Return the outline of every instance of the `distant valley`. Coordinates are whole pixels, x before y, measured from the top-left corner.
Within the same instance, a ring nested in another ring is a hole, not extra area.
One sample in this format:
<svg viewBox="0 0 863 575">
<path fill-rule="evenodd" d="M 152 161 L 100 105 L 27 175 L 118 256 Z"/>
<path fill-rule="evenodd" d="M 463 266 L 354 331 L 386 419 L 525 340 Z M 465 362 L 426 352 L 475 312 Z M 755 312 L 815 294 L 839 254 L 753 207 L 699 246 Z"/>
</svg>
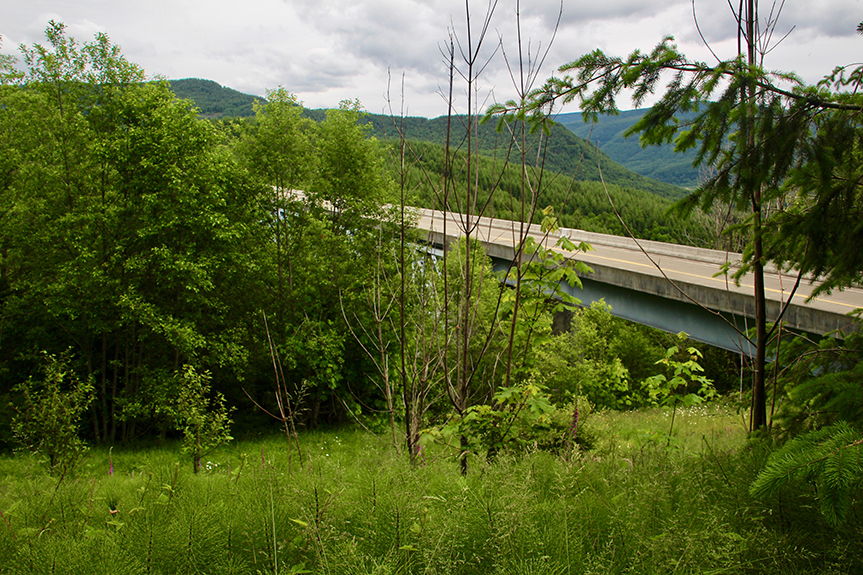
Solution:
<svg viewBox="0 0 863 575">
<path fill-rule="evenodd" d="M 555 119 L 579 137 L 590 140 L 611 158 L 630 170 L 653 179 L 689 189 L 697 187 L 699 180 L 699 170 L 692 165 L 696 153 L 692 150 L 675 154 L 673 145 L 654 146 L 642 147 L 636 134 L 626 139 L 623 134 L 645 114 L 646 108 L 628 111 L 623 111 L 617 116 L 600 116 L 597 123 L 584 122 L 580 112 L 561 114 Z"/>
</svg>

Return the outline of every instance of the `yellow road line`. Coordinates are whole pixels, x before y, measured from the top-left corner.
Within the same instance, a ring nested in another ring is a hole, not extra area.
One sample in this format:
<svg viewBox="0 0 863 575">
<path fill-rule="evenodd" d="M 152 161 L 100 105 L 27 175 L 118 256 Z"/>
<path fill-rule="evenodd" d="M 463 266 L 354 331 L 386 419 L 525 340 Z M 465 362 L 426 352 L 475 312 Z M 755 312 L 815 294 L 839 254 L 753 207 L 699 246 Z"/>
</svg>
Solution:
<svg viewBox="0 0 863 575">
<path fill-rule="evenodd" d="M 708 280 L 725 284 L 726 280 L 715 277 L 674 270 L 663 270 L 666 274 L 673 273 L 692 277 L 704 280 Z M 649 268 L 650 269 L 656 269 L 655 265 L 647 264 L 603 256 L 591 254 L 593 258 L 631 265 Z M 818 301 L 822 303 L 836 305 L 853 309 L 858 309 L 862 306 L 835 301 L 827 300 L 817 297 L 810 301 Z M 765 287 L 765 291 L 784 295 L 784 291 Z M 741 284 L 735 287 L 754 289 L 754 285 L 746 284 Z M 797 293 L 793 296 L 801 299 L 805 299 L 806 295 Z"/>
<path fill-rule="evenodd" d="M 589 258 L 597 259 L 652 269 L 656 269 L 656 265 L 648 264 L 598 255 L 596 251 L 586 253 Z M 726 284 L 726 279 L 710 276 L 705 276 L 688 272 L 673 270 L 663 270 L 667 273 L 674 273 L 705 280 Z M 508 247 L 514 248 L 514 239 L 505 237 L 509 234 L 509 228 L 503 227 L 504 232 L 493 239 L 485 239 L 487 243 L 498 244 L 502 240 L 506 242 Z M 830 304 L 853 309 L 858 309 L 862 307 L 860 306 L 836 301 L 828 300 L 817 297 L 810 301 L 817 301 L 824 304 Z M 765 291 L 781 295 L 785 295 L 785 291 L 765 287 Z M 754 289 L 754 286 L 749 284 L 742 284 L 736 287 Z M 799 299 L 806 299 L 806 294 L 794 294 Z"/>
</svg>

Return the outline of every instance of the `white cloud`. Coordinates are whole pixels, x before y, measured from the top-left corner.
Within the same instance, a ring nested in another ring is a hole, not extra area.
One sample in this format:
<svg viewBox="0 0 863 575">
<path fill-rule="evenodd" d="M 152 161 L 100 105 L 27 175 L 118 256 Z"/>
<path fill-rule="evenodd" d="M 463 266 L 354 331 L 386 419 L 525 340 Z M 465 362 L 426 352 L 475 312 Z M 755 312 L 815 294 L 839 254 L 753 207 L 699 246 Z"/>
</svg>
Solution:
<svg viewBox="0 0 863 575">
<path fill-rule="evenodd" d="M 467 43 L 464 0 L 248 0 L 241 5 L 225 0 L 71 0 L 0 0 L 2 51 L 11 54 L 19 43 L 44 42 L 43 31 L 49 19 L 66 22 L 70 33 L 83 43 L 102 30 L 121 46 L 128 59 L 144 67 L 148 74 L 171 78 L 204 77 L 245 92 L 262 95 L 266 89 L 282 85 L 295 92 L 309 107 L 332 107 L 344 98 L 359 98 L 373 112 L 385 107 L 389 69 L 396 85 L 391 90 L 397 100 L 403 73 L 405 77 L 406 104 L 413 114 L 435 116 L 447 110 L 438 93 L 448 80 L 440 49 L 447 42 L 450 25 L 462 43 Z M 598 47 L 620 56 L 637 49 L 650 50 L 665 34 L 674 34 L 683 51 L 696 58 L 710 58 L 693 25 L 691 0 L 565 0 L 556 40 L 538 77 L 542 81 L 560 65 Z M 813 82 L 836 66 L 858 60 L 863 39 L 854 32 L 863 17 L 863 0 L 787 0 L 776 34 L 777 39 L 795 25 L 795 30 L 769 57 L 767 67 L 797 71 Z M 695 6 L 702 32 L 721 57 L 729 57 L 736 48 L 736 30 L 727 0 L 696 0 Z M 547 47 L 560 10 L 560 0 L 521 0 L 522 37 L 535 57 Z M 490 54 L 502 36 L 508 58 L 516 56 L 516 0 L 498 0 L 484 55 Z M 503 60 L 499 57 L 483 72 L 482 97 L 492 90 L 500 100 L 513 97 L 512 83 Z M 489 4 L 488 0 L 470 0 L 474 42 Z"/>
</svg>

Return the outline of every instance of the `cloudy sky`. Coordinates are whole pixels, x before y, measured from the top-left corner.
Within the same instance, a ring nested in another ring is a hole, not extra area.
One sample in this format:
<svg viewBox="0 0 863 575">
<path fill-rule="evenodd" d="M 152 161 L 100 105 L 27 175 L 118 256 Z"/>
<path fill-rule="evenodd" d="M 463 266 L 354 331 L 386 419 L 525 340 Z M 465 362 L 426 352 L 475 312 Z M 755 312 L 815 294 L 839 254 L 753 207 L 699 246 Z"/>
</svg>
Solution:
<svg viewBox="0 0 863 575">
<path fill-rule="evenodd" d="M 283 86 L 298 96 L 308 108 L 333 107 L 342 99 L 359 99 L 370 112 L 387 112 L 387 89 L 396 112 L 401 105 L 401 84 L 404 77 L 404 104 L 408 114 L 435 117 L 447 112 L 441 92 L 446 92 L 449 77 L 440 52 L 453 32 L 466 48 L 468 35 L 465 0 L 98 0 L 0 0 L 2 52 L 16 54 L 18 45 L 44 42 L 43 32 L 49 19 L 64 22 L 74 39 L 87 42 L 100 30 L 121 46 L 127 58 L 143 67 L 148 75 L 175 79 L 191 77 L 205 78 L 249 94 L 264 95 L 266 90 Z M 522 0 L 520 21 L 523 51 L 535 60 L 547 52 L 538 74 L 544 80 L 560 65 L 598 47 L 615 56 L 652 48 L 665 34 L 673 35 L 686 54 L 704 60 L 712 59 L 694 25 L 692 0 L 565 0 L 555 40 L 550 44 L 561 0 Z M 809 82 L 816 81 L 837 66 L 863 61 L 863 38 L 854 31 L 863 18 L 863 0 L 786 0 L 773 39 L 789 36 L 771 51 L 765 63 L 769 68 L 796 72 Z M 483 65 L 501 41 L 503 46 L 484 68 L 477 95 L 482 102 L 510 99 L 515 94 L 509 69 L 518 70 L 516 0 L 498 0 L 480 59 Z M 735 28 L 729 6 L 738 0 L 695 0 L 694 5 L 701 31 L 716 54 L 723 58 L 732 56 L 736 48 Z M 489 5 L 487 0 L 470 0 L 471 38 L 476 43 Z M 766 21 L 772 2 L 761 0 L 762 19 Z M 457 101 L 464 104 L 464 86 L 456 86 Z"/>
</svg>

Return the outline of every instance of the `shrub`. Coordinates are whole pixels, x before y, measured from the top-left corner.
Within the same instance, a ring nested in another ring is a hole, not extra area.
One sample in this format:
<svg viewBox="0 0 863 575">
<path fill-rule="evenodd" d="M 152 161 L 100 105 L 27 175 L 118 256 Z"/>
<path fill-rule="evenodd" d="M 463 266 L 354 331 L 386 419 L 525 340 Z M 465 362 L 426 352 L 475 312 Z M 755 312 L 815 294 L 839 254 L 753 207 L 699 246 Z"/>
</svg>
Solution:
<svg viewBox="0 0 863 575">
<path fill-rule="evenodd" d="M 18 399 L 12 403 L 14 414 L 12 421 L 12 432 L 17 441 L 26 448 L 46 457 L 49 470 L 62 476 L 71 471 L 86 448 L 85 443 L 79 437 L 79 420 L 94 398 L 94 389 L 90 381 L 82 382 L 69 370 L 67 357 L 44 354 L 44 379 L 40 381 L 30 378 L 14 387 L 13 393 Z"/>
<path fill-rule="evenodd" d="M 609 305 L 602 300 L 576 311 L 573 316 L 571 332 L 556 336 L 543 343 L 539 353 L 538 367 L 533 375 L 551 390 L 553 400 L 558 404 L 567 402 L 572 395 L 584 395 L 598 408 L 631 409 L 653 404 L 652 399 L 642 383 L 653 371 L 654 363 L 664 355 L 665 347 L 659 343 L 667 337 L 664 333 L 611 316 Z"/>
<path fill-rule="evenodd" d="M 427 429 L 424 433 L 426 441 L 433 438 L 450 444 L 456 436 L 464 436 L 471 451 L 484 454 L 491 460 L 501 453 L 518 454 L 534 451 L 545 451 L 557 454 L 568 455 L 578 449 L 590 449 L 595 442 L 595 434 L 583 425 L 592 411 L 591 403 L 583 396 L 576 396 L 567 404 L 556 407 L 551 404 L 543 387 L 529 381 L 523 384 L 498 390 L 492 404 L 482 404 L 470 407 L 463 417 L 454 417 L 442 428 Z"/>
<path fill-rule="evenodd" d="M 222 444 L 233 439 L 230 435 L 230 411 L 225 405 L 223 396 L 217 393 L 214 397 L 210 396 L 211 389 L 209 382 L 211 377 L 209 372 L 199 373 L 191 366 L 184 366 L 181 376 L 182 380 L 176 410 L 177 428 L 182 430 L 184 434 L 182 452 L 192 455 L 194 472 L 198 471 L 203 457 Z"/>
</svg>

